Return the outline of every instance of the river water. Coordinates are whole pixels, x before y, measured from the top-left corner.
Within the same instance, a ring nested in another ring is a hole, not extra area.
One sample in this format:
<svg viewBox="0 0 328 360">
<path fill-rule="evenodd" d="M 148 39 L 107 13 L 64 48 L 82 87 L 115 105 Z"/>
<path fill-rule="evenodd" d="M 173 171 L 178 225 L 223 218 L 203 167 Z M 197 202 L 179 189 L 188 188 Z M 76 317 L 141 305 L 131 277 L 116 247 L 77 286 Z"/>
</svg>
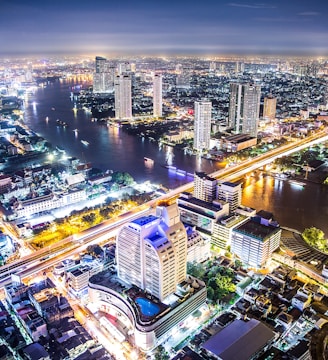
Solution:
<svg viewBox="0 0 328 360">
<path fill-rule="evenodd" d="M 130 173 L 137 182 L 150 181 L 157 184 L 162 184 L 168 188 L 172 189 L 192 180 L 192 177 L 182 175 L 168 170 L 164 165 L 172 165 L 187 172 L 202 171 L 210 173 L 220 168 L 221 164 L 189 155 L 185 155 L 183 151 L 167 146 L 160 146 L 154 142 L 127 134 L 120 128 L 103 125 L 92 121 L 91 114 L 86 112 L 82 109 L 73 110 L 74 104 L 69 97 L 75 82 L 57 81 L 37 90 L 25 104 L 25 122 L 30 128 L 53 144 L 66 151 L 67 155 L 76 157 L 86 162 L 91 162 L 92 166 L 103 170 L 126 171 Z M 314 226 L 323 230 L 328 237 L 328 188 L 310 183 L 303 187 L 293 185 L 286 181 L 275 179 L 269 177 L 257 178 L 252 178 L 243 184 L 243 190 L 242 203 L 258 210 L 265 210 L 273 213 L 278 222 L 283 226 L 291 227 L 300 231 L 307 227 Z M 57 119 L 68 123 L 68 127 L 57 127 Z M 144 157 L 151 158 L 154 163 L 144 162 Z M 84 145 L 81 140 L 87 141 L 90 145 Z"/>
</svg>

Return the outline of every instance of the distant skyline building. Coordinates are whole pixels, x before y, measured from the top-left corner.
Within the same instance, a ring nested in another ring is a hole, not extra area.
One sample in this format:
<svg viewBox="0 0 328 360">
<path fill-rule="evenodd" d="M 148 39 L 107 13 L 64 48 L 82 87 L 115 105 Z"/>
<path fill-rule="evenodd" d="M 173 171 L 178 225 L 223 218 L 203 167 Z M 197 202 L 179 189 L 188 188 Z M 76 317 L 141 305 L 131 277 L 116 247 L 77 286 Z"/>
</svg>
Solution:
<svg viewBox="0 0 328 360">
<path fill-rule="evenodd" d="M 276 108 L 277 100 L 274 96 L 270 95 L 264 98 L 263 117 L 263 118 L 269 120 L 274 120 L 276 116 Z"/>
<path fill-rule="evenodd" d="M 216 70 L 216 62 L 212 61 L 211 61 L 209 65 L 209 71 L 211 72 L 215 72 Z"/>
<path fill-rule="evenodd" d="M 162 115 L 162 75 L 160 74 L 155 74 L 153 78 L 153 113 L 154 117 L 161 117 Z"/>
<path fill-rule="evenodd" d="M 229 118 L 229 127 L 232 128 L 235 133 L 240 134 L 238 133 L 248 134 L 253 137 L 257 137 L 258 126 L 260 105 L 261 89 L 259 85 L 250 84 L 246 83 L 242 84 L 238 83 L 231 83 L 230 86 Z"/>
<path fill-rule="evenodd" d="M 194 139 L 193 146 L 196 150 L 200 151 L 209 149 L 210 145 L 211 124 L 212 110 L 212 102 L 205 100 L 195 102 L 194 121 Z"/>
<path fill-rule="evenodd" d="M 132 119 L 132 106 L 131 83 L 131 79 L 129 75 L 118 75 L 115 80 L 115 117 L 118 119 Z"/>
<path fill-rule="evenodd" d="M 96 56 L 95 61 L 95 72 L 93 76 L 93 93 L 108 93 L 113 92 L 114 88 L 114 79 L 115 69 L 105 57 Z"/>
<path fill-rule="evenodd" d="M 187 234 L 184 226 L 181 222 L 177 204 L 167 206 L 158 206 L 156 210 L 156 216 L 152 215 L 142 217 L 122 227 L 117 238 L 117 269 L 119 278 L 129 284 L 137 286 L 139 288 L 148 292 L 162 301 L 168 296 L 176 291 L 177 284 L 182 282 L 186 277 L 187 251 Z"/>
<path fill-rule="evenodd" d="M 183 89 L 190 88 L 191 74 L 189 69 L 183 68 L 184 67 L 180 64 L 177 64 L 176 67 L 176 71 L 177 75 L 176 80 L 176 87 L 179 88 Z"/>
</svg>

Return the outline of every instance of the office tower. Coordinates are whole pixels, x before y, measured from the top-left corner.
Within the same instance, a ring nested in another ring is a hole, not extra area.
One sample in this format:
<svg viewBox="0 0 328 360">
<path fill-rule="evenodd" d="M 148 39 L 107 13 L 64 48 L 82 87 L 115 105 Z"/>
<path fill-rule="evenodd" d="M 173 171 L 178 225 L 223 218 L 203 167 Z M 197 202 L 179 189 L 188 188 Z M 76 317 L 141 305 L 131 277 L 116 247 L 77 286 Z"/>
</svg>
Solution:
<svg viewBox="0 0 328 360">
<path fill-rule="evenodd" d="M 219 184 L 217 189 L 218 199 L 222 200 L 229 203 L 229 210 L 231 214 L 233 212 L 240 206 L 241 202 L 242 193 L 241 184 L 234 183 L 230 182 L 224 182 L 220 184 Z"/>
<path fill-rule="evenodd" d="M 108 93 L 113 92 L 114 78 L 114 68 L 107 59 L 103 57 L 97 56 L 95 60 L 95 72 L 93 78 L 93 92 L 96 93 Z"/>
<path fill-rule="evenodd" d="M 236 62 L 235 67 L 235 71 L 236 73 L 243 72 L 244 72 L 244 70 L 245 66 L 243 62 Z"/>
<path fill-rule="evenodd" d="M 274 120 L 275 119 L 276 111 L 276 107 L 277 99 L 271 95 L 268 95 L 270 96 L 264 98 L 264 99 L 263 118 L 266 119 L 270 120 Z"/>
<path fill-rule="evenodd" d="M 208 202 L 213 202 L 216 198 L 217 184 L 217 180 L 214 178 L 209 177 L 206 173 L 202 172 L 195 172 L 194 181 L 194 192 L 193 194 L 195 198 Z"/>
<path fill-rule="evenodd" d="M 122 227 L 117 237 L 117 257 L 117 271 L 120 279 L 129 284 L 134 285 L 148 292 L 162 300 L 176 291 L 177 284 L 182 282 L 186 277 L 187 245 L 187 233 L 180 219 L 177 204 L 167 206 L 158 206 L 156 210 L 156 216 L 152 215 L 141 217 Z"/>
<path fill-rule="evenodd" d="M 123 63 L 119 63 L 118 66 L 118 74 L 121 75 L 128 73 L 132 72 L 131 71 L 131 66 L 129 62 L 125 62 Z"/>
<path fill-rule="evenodd" d="M 187 69 L 183 68 L 181 64 L 178 64 L 176 67 L 176 71 L 177 75 L 176 80 L 176 87 L 178 88 L 185 89 L 190 88 L 191 74 L 189 69 Z"/>
<path fill-rule="evenodd" d="M 153 113 L 154 117 L 161 117 L 162 115 L 162 75 L 158 74 L 155 74 L 153 80 Z"/>
<path fill-rule="evenodd" d="M 132 119 L 132 109 L 131 86 L 131 78 L 127 75 L 118 75 L 115 80 L 115 117 L 118 119 Z"/>
<path fill-rule="evenodd" d="M 281 230 L 278 226 L 265 225 L 250 218 L 248 221 L 233 229 L 231 241 L 231 253 L 240 258 L 242 262 L 254 267 L 259 268 L 265 265 L 266 261 L 270 258 L 272 254 L 279 246 L 281 234 Z"/>
<path fill-rule="evenodd" d="M 210 72 L 215 72 L 216 70 L 216 62 L 212 62 L 214 61 L 210 62 L 209 69 Z"/>
<path fill-rule="evenodd" d="M 25 81 L 28 82 L 32 82 L 33 80 L 33 67 L 32 63 L 28 63 L 28 66 L 26 70 L 25 71 Z"/>
<path fill-rule="evenodd" d="M 196 150 L 200 151 L 209 149 L 210 145 L 211 121 L 212 103 L 209 101 L 199 101 L 195 102 L 194 123 L 194 141 L 193 145 Z"/>
<path fill-rule="evenodd" d="M 236 134 L 241 133 L 248 134 L 253 137 L 257 137 L 260 103 L 261 89 L 259 85 L 248 84 L 230 83 L 230 93 L 229 116 L 229 127 L 231 127 Z"/>
</svg>

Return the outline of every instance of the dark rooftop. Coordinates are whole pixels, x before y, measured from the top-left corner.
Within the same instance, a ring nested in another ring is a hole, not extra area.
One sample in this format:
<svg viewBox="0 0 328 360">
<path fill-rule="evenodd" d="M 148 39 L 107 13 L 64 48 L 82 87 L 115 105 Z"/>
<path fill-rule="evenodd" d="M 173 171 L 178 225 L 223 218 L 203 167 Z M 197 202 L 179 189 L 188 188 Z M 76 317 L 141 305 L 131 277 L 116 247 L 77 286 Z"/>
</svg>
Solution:
<svg viewBox="0 0 328 360">
<path fill-rule="evenodd" d="M 235 231 L 245 235 L 249 235 L 253 237 L 263 241 L 264 240 L 275 233 L 279 231 L 279 228 L 276 227 L 263 225 L 254 221 L 251 218 L 250 220 L 246 222 L 235 228 L 234 232 Z"/>
<path fill-rule="evenodd" d="M 203 348 L 222 359 L 223 360 L 230 360 L 234 359 L 243 360 L 248 360 L 271 340 L 273 339 L 274 333 L 266 326 L 259 321 L 252 319 L 246 322 L 242 320 L 236 320 L 211 338 L 203 344 Z"/>
</svg>

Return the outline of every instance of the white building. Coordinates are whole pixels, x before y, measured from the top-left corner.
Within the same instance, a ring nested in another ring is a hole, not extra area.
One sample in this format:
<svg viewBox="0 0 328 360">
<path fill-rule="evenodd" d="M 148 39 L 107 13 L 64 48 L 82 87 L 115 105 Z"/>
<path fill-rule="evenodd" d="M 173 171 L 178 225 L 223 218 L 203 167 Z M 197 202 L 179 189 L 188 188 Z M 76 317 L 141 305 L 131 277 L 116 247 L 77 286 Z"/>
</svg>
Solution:
<svg viewBox="0 0 328 360">
<path fill-rule="evenodd" d="M 148 292 L 162 300 L 176 291 L 176 285 L 181 282 L 186 278 L 187 240 L 187 233 L 180 219 L 177 204 L 167 206 L 158 206 L 156 212 L 156 216 L 152 215 L 141 217 L 122 227 L 117 238 L 117 267 L 118 277 L 129 284 L 135 285 L 139 288 Z"/>
<path fill-rule="evenodd" d="M 200 151 L 209 149 L 210 145 L 211 122 L 212 104 L 210 101 L 200 101 L 195 103 L 194 126 L 194 143 L 193 145 L 196 150 Z"/>
<path fill-rule="evenodd" d="M 210 240 L 203 237 L 201 235 L 194 227 L 187 227 L 186 231 L 188 236 L 187 251 L 187 261 L 193 263 L 201 263 L 207 260 L 211 257 L 210 244 Z"/>
<path fill-rule="evenodd" d="M 229 182 L 224 182 L 220 184 L 219 183 L 217 192 L 218 196 L 218 199 L 222 200 L 229 203 L 229 209 L 230 213 L 234 212 L 241 204 L 242 193 L 241 184 Z"/>
<path fill-rule="evenodd" d="M 279 247 L 281 233 L 281 229 L 278 227 L 264 225 L 250 218 L 248 221 L 237 227 L 232 231 L 231 248 L 231 253 L 242 259 L 240 260 L 252 267 L 259 268 L 265 265 L 266 261 L 271 258 L 272 253 Z"/>
<path fill-rule="evenodd" d="M 153 113 L 154 117 L 161 117 L 162 115 L 162 75 L 160 74 L 155 74 L 153 80 Z"/>
<path fill-rule="evenodd" d="M 214 201 L 216 199 L 217 185 L 217 181 L 216 179 L 209 176 L 206 173 L 202 172 L 195 172 L 194 179 L 194 191 L 193 193 L 195 198 L 205 201 L 210 202 Z"/>
<path fill-rule="evenodd" d="M 237 134 L 241 133 L 248 134 L 253 137 L 257 137 L 258 126 L 260 105 L 261 87 L 257 85 L 248 84 L 230 83 L 230 93 L 229 116 L 229 125 Z"/>
<path fill-rule="evenodd" d="M 113 92 L 114 88 L 114 81 L 115 69 L 106 58 L 98 56 L 95 59 L 95 71 L 93 75 L 93 93 L 108 93 Z"/>
<path fill-rule="evenodd" d="M 131 85 L 131 79 L 129 75 L 121 75 L 116 77 L 115 82 L 115 117 L 118 119 L 132 119 L 132 108 Z"/>
</svg>

